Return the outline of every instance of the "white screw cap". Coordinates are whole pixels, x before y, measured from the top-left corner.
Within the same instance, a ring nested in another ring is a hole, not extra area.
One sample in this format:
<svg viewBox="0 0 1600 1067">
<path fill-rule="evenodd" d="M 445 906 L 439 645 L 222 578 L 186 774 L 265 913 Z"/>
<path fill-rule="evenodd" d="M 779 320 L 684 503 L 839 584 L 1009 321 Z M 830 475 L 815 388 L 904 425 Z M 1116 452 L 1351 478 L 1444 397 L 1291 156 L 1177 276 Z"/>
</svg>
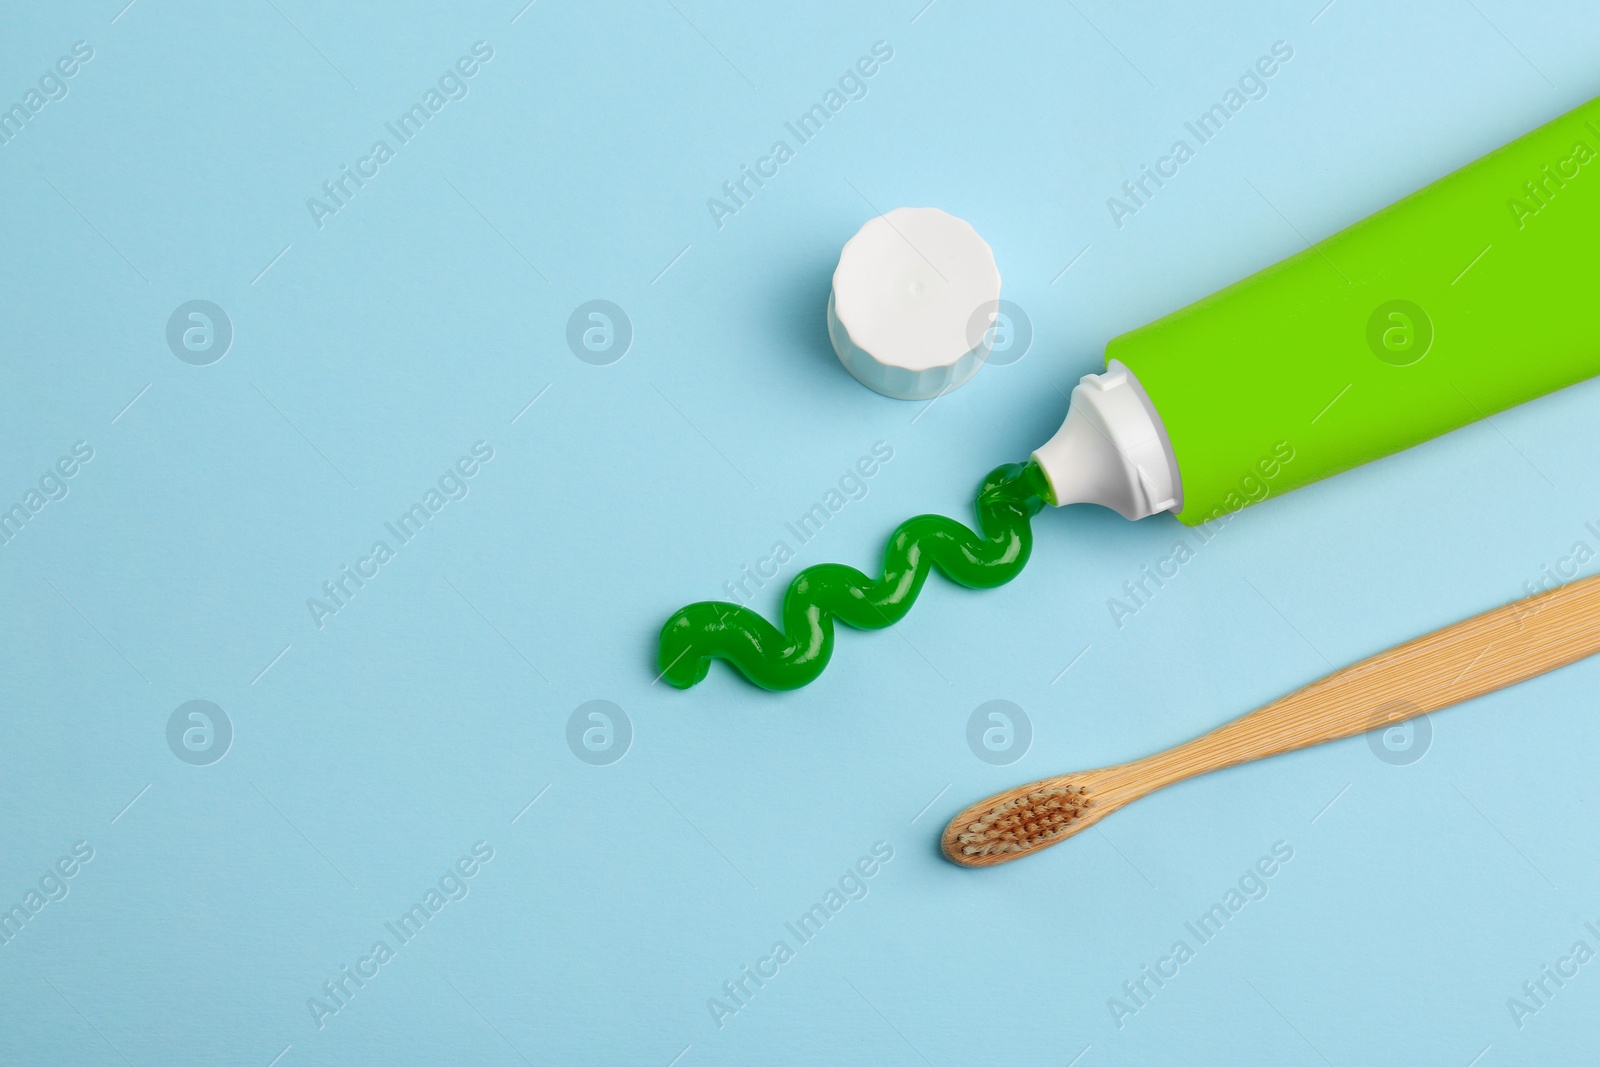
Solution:
<svg viewBox="0 0 1600 1067">
<path fill-rule="evenodd" d="M 990 247 L 967 222 L 934 208 L 899 208 L 868 221 L 844 247 L 833 278 L 828 310 L 829 337 L 841 362 L 859 382 L 884 395 L 907 400 L 928 399 L 957 388 L 971 377 L 988 357 L 993 335 L 989 327 L 998 308 L 1001 279 Z"/>
</svg>

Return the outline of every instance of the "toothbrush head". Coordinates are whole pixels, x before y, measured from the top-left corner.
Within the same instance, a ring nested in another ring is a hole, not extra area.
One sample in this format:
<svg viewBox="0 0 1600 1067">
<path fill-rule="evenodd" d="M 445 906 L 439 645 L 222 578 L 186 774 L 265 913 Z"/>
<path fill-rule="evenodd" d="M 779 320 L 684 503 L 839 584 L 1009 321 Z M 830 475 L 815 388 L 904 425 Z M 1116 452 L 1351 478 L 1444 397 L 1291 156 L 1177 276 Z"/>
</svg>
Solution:
<svg viewBox="0 0 1600 1067">
<path fill-rule="evenodd" d="M 1104 813 L 1097 810 L 1093 791 L 1081 777 L 1070 776 L 1040 781 L 996 795 L 970 807 L 952 819 L 942 835 L 941 848 L 948 859 L 961 866 L 984 867 L 1011 861 L 1056 843 L 1084 829 Z"/>
</svg>

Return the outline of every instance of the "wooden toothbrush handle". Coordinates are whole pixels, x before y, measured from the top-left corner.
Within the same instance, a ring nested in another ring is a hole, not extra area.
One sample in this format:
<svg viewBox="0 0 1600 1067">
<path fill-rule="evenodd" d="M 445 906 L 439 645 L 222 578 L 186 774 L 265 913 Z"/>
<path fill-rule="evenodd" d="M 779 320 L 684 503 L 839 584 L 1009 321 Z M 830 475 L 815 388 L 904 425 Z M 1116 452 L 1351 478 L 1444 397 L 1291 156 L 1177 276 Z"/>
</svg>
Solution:
<svg viewBox="0 0 1600 1067">
<path fill-rule="evenodd" d="M 1346 667 L 1189 742 L 1121 767 L 1138 794 L 1205 772 L 1352 735 L 1444 708 L 1541 674 L 1600 652 L 1600 575 L 1595 575 L 1461 621 Z"/>
</svg>

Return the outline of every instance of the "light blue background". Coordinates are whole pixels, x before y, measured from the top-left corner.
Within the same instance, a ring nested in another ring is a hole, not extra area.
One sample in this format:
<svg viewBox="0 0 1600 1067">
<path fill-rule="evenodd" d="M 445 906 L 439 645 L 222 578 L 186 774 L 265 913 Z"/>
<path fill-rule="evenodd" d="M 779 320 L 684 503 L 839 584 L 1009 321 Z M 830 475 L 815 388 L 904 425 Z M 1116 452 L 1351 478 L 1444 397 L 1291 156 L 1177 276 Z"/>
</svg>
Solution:
<svg viewBox="0 0 1600 1067">
<path fill-rule="evenodd" d="M 0 503 L 10 507 L 79 439 L 95 457 L 0 553 L 0 905 L 10 906 L 79 839 L 96 855 L 0 954 L 0 1062 L 84 1064 L 585 1063 L 644 1064 L 1572 1063 L 1592 1055 L 1600 963 L 1590 963 L 1519 1029 L 1506 1004 L 1599 921 L 1593 661 L 1434 717 L 1426 756 L 1397 767 L 1360 737 L 1177 786 L 1027 863 L 970 873 L 937 858 L 937 830 L 971 800 L 1035 777 L 1132 758 L 1194 735 L 1347 662 L 1516 596 L 1600 525 L 1600 386 L 1584 385 L 1241 515 L 1119 630 L 1105 602 L 1172 547 L 1180 527 L 1082 508 L 1041 516 L 1033 564 L 1011 587 L 973 594 L 936 579 L 895 633 L 844 633 L 821 681 L 787 696 L 759 692 L 722 667 L 687 694 L 652 683 L 655 630 L 683 602 L 716 597 L 878 440 L 895 456 L 783 573 L 828 560 L 871 567 L 894 524 L 926 509 L 963 516 L 982 473 L 1042 443 L 1108 338 L 1281 258 L 1600 92 L 1600 15 L 1581 3 L 1297 1 L 1221 11 L 1088 0 L 996 10 L 955 0 L 763 6 L 681 0 L 598 6 L 551 0 L 335 11 L 304 0 L 112 3 L 10 7 L 0 22 L 0 104 L 11 105 L 80 38 L 95 56 L 0 154 Z M 876 209 L 933 204 L 970 220 L 995 249 L 1008 296 L 1032 317 L 1033 349 L 925 410 L 860 388 L 828 350 L 822 314 L 838 248 Z M 305 604 L 479 439 L 495 459 L 321 631 Z M 1120 231 L 1104 203 L 1280 39 L 1295 58 Z M 494 59 L 321 230 L 304 205 L 479 39 Z M 895 55 L 840 114 L 719 230 L 705 204 L 879 40 Z M 306 1005 L 480 839 L 495 858 L 321 1030 Z M 205 768 L 179 762 L 164 739 L 168 715 L 191 698 L 219 703 L 236 731 L 227 757 Z M 568 314 L 593 297 L 625 307 L 637 336 L 620 363 L 592 367 L 566 348 Z M 965 744 L 967 716 L 992 698 L 1017 702 L 1034 724 L 1032 749 L 1010 767 L 979 762 Z M 191 367 L 166 347 L 167 316 L 191 298 L 222 305 L 236 334 L 220 363 Z M 568 751 L 567 717 L 589 699 L 615 700 L 636 732 L 621 762 L 591 767 Z M 802 947 L 784 930 L 879 840 L 895 855 L 816 939 Z M 1208 946 L 1184 931 L 1280 840 L 1295 856 Z M 1106 1002 L 1182 938 L 1197 955 L 1119 1030 Z M 796 956 L 720 1029 L 706 1003 L 782 938 Z"/>
</svg>

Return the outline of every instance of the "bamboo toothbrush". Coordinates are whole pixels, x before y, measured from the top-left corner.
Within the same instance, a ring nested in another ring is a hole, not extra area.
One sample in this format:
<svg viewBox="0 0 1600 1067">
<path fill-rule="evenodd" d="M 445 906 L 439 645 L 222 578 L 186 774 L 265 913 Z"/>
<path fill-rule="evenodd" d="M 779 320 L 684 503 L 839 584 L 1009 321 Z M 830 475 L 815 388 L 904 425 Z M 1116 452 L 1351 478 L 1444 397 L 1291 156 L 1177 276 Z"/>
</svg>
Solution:
<svg viewBox="0 0 1600 1067">
<path fill-rule="evenodd" d="M 1350 736 L 1451 706 L 1561 667 L 1600 651 L 1600 574 L 1483 613 L 1393 648 L 1338 671 L 1193 740 L 1128 763 L 1043 779 L 999 793 L 962 811 L 945 828 L 940 844 L 947 859 L 965 867 L 986 867 L 1018 859 L 1077 834 L 1123 806 L 1168 785 L 1218 769 Z"/>
</svg>

